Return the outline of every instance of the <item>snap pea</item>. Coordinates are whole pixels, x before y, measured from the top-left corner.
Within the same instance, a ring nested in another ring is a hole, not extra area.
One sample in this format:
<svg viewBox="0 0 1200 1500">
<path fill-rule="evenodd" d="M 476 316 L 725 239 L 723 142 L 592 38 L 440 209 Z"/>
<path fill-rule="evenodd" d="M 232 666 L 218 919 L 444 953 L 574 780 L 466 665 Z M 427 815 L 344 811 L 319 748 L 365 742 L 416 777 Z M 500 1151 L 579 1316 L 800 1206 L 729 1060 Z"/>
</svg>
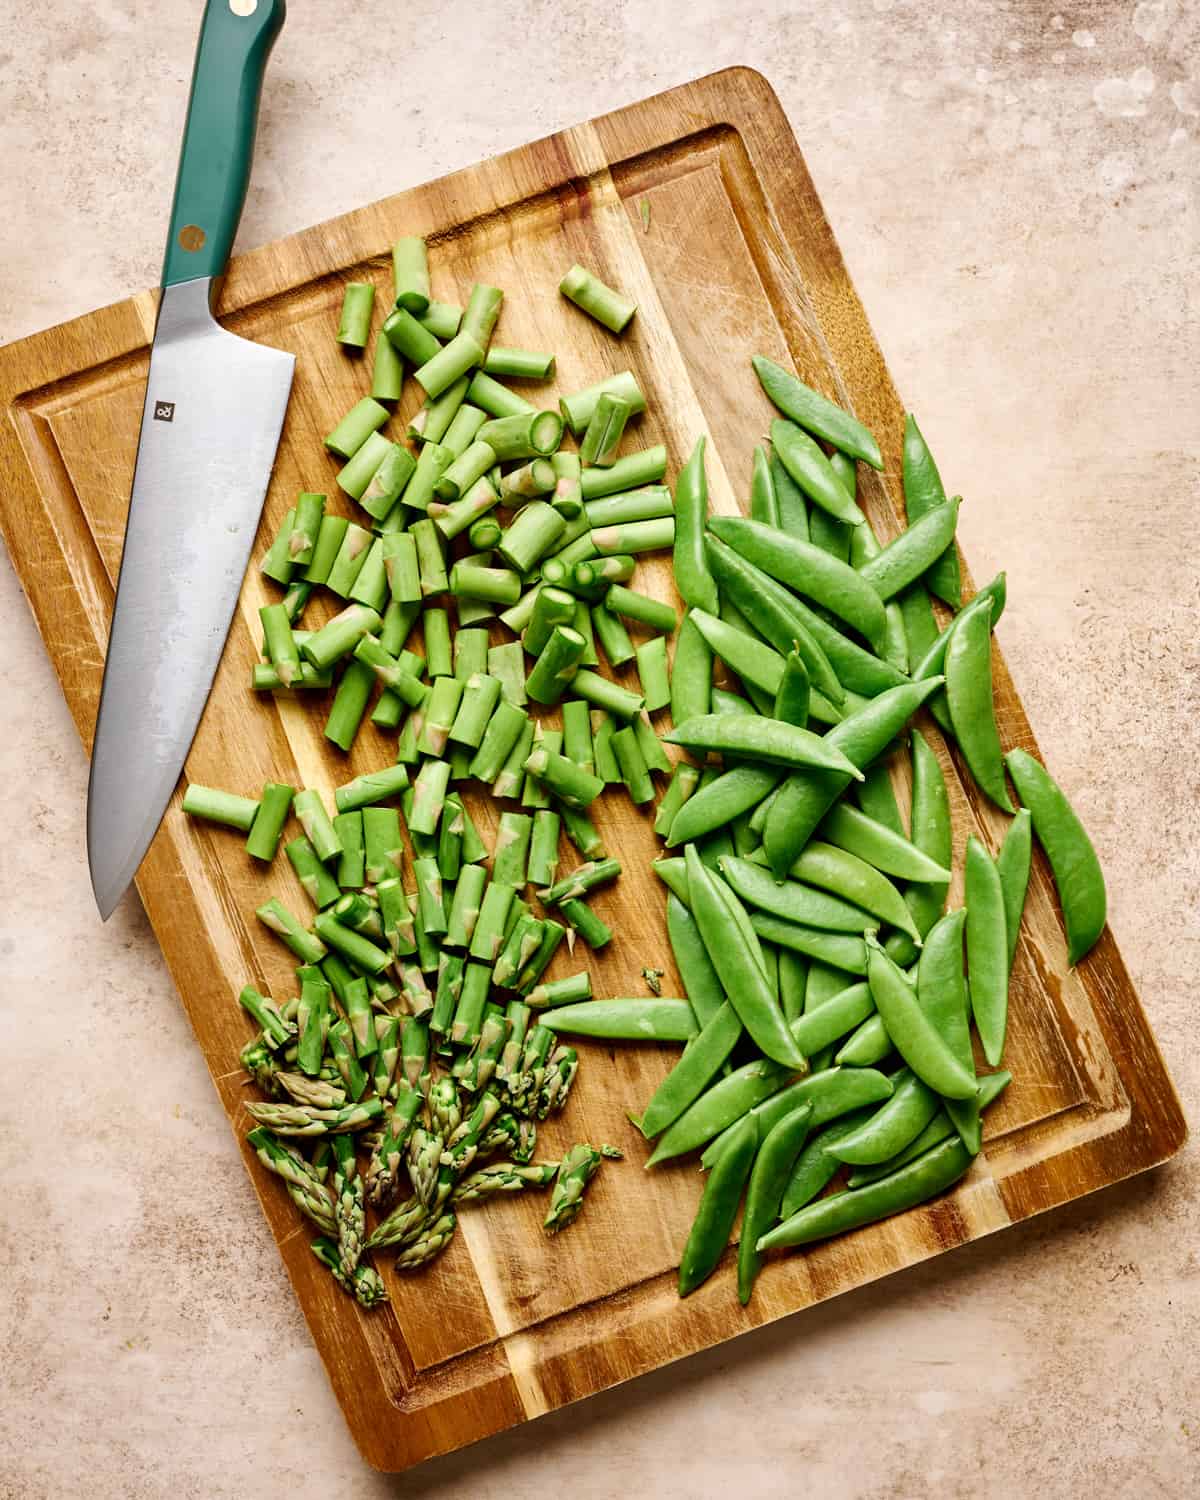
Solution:
<svg viewBox="0 0 1200 1500">
<path fill-rule="evenodd" d="M 776 881 L 767 869 L 736 856 L 721 859 L 720 872 L 740 898 L 755 907 L 792 922 L 832 932 L 861 933 L 878 926 L 878 919 L 860 907 L 827 892 L 794 880 Z"/>
<path fill-rule="evenodd" d="M 666 842 L 668 848 L 695 841 L 706 834 L 731 822 L 742 813 L 756 806 L 781 780 L 783 772 L 772 767 L 747 764 L 733 767 L 693 794 L 683 805 L 672 822 Z"/>
<path fill-rule="evenodd" d="M 866 770 L 864 780 L 855 787 L 855 795 L 860 809 L 875 822 L 880 823 L 902 837 L 908 836 L 900 811 L 891 777 L 890 757 L 876 762 Z"/>
<path fill-rule="evenodd" d="M 893 1093 L 855 1132 L 845 1137 L 829 1149 L 841 1161 L 853 1165 L 873 1165 L 888 1159 L 903 1149 L 923 1131 L 938 1111 L 940 1104 L 937 1094 L 907 1067 L 892 1079 Z"/>
<path fill-rule="evenodd" d="M 1016 749 L 1007 754 L 1006 763 L 1020 799 L 1031 815 L 1033 829 L 1049 860 L 1063 911 L 1071 966 L 1077 964 L 1097 942 L 1106 922 L 1106 890 L 1103 875 L 1093 846 L 1070 802 L 1042 765 L 1024 750 Z"/>
<path fill-rule="evenodd" d="M 750 692 L 757 688 L 773 700 L 783 680 L 786 659 L 771 647 L 727 621 L 698 609 L 692 611 L 689 617 L 700 631 L 714 654 L 719 657 L 740 677 Z"/>
<path fill-rule="evenodd" d="M 672 722 L 680 723 L 709 713 L 711 704 L 713 657 L 711 649 L 689 613 L 684 618 L 677 634 L 670 681 Z"/>
<path fill-rule="evenodd" d="M 789 1031 L 778 1002 L 767 981 L 766 966 L 757 935 L 743 907 L 728 886 L 705 868 L 694 845 L 689 845 L 686 856 L 688 883 L 693 915 L 722 986 L 751 1037 L 766 1056 L 794 1068 L 803 1069 L 806 1061 Z"/>
<path fill-rule="evenodd" d="M 811 885 L 818 886 L 865 910 L 886 923 L 908 933 L 919 942 L 921 935 L 899 890 L 888 878 L 866 861 L 848 851 L 814 839 L 805 849 L 791 868 L 790 875 Z"/>
<path fill-rule="evenodd" d="M 775 799 L 763 829 L 764 848 L 774 874 L 782 875 L 796 859 L 818 824 L 851 779 L 845 775 L 816 771 L 793 773 Z M 936 690 L 937 678 L 921 684 L 908 683 L 881 693 L 832 728 L 822 742 L 844 754 L 859 769 L 876 759 L 930 694 Z M 839 842 L 826 834 L 827 842 Z"/>
<path fill-rule="evenodd" d="M 878 651 L 882 647 L 886 630 L 885 606 L 874 586 L 861 573 L 816 546 L 754 520 L 731 517 L 713 517 L 708 529 L 742 556 L 782 584 L 820 604 L 867 638 Z"/>
<path fill-rule="evenodd" d="M 759 937 L 792 949 L 819 961 L 853 974 L 865 974 L 867 966 L 866 946 L 862 938 L 813 928 L 764 912 L 756 911 L 751 918 L 752 926 Z"/>
<path fill-rule="evenodd" d="M 698 1034 L 696 1019 L 687 999 L 621 997 L 604 1000 L 589 1000 L 544 1011 L 539 1016 L 539 1023 L 556 1032 L 610 1040 L 688 1042 Z"/>
<path fill-rule="evenodd" d="M 871 819 L 867 815 L 843 802 L 836 805 L 821 821 L 818 830 L 820 836 L 833 845 L 857 856 L 889 876 L 921 883 L 949 883 L 950 870 L 922 850 L 918 845 Z"/>
<path fill-rule="evenodd" d="M 787 1218 L 816 1197 L 841 1169 L 843 1165 L 829 1148 L 858 1129 L 859 1125 L 873 1113 L 873 1108 L 858 1109 L 833 1121 L 809 1137 L 794 1166 L 779 1209 L 781 1218 Z"/>
<path fill-rule="evenodd" d="M 961 1062 L 918 1002 L 916 992 L 908 979 L 872 936 L 867 935 L 867 976 L 878 1011 L 897 1050 L 914 1073 L 939 1094 L 951 1099 L 971 1099 L 976 1093 L 975 1073 Z"/>
<path fill-rule="evenodd" d="M 762 1256 L 757 1247 L 758 1238 L 776 1222 L 784 1191 L 788 1184 L 797 1158 L 809 1132 L 813 1111 L 811 1102 L 805 1102 L 785 1116 L 766 1134 L 757 1150 L 750 1173 L 738 1254 L 738 1295 L 742 1305 L 747 1304 L 762 1266 Z"/>
<path fill-rule="evenodd" d="M 906 1147 L 895 1156 L 874 1166 L 858 1168 L 848 1175 L 846 1185 L 850 1190 L 858 1189 L 889 1174 L 943 1141 L 955 1135 L 955 1127 L 948 1113 L 944 1109 L 938 1111 L 928 1126 Z M 1005 1070 L 984 1076 L 980 1081 L 978 1098 L 975 1102 L 979 1109 L 987 1108 L 1011 1082 L 1011 1074 Z M 978 1143 L 972 1148 L 969 1142 L 963 1141 L 973 1156 L 982 1148 Z"/>
<path fill-rule="evenodd" d="M 889 600 L 917 581 L 953 541 L 960 502 L 957 498 L 932 509 L 902 532 L 862 567 L 859 574 L 875 588 L 883 600 Z"/>
<path fill-rule="evenodd" d="M 710 1140 L 749 1113 L 755 1105 L 784 1088 L 789 1076 L 788 1069 L 760 1057 L 732 1071 L 699 1096 L 664 1131 L 645 1164 L 647 1168 L 691 1151 Z"/>
<path fill-rule="evenodd" d="M 804 540 L 809 539 L 809 524 L 807 504 L 803 492 L 787 472 L 777 454 L 772 451 L 769 463 L 778 509 L 778 524 L 788 534 Z"/>
<path fill-rule="evenodd" d="M 990 628 L 994 630 L 1006 604 L 1006 576 L 1002 571 L 974 596 L 939 634 L 934 628 L 921 654 L 914 657 L 911 672 L 912 680 L 922 680 L 926 677 L 944 673 L 946 653 L 952 635 L 971 613 L 991 607 Z M 949 734 L 953 731 L 944 691 L 930 701 L 930 708 L 941 727 Z"/>
<path fill-rule="evenodd" d="M 967 840 L 965 864 L 966 935 L 971 1005 L 985 1056 L 992 1067 L 998 1066 L 1003 1053 L 1007 1020 L 1008 992 L 1008 953 L 1004 895 L 998 870 L 986 847 L 972 834 Z"/>
<path fill-rule="evenodd" d="M 970 1033 L 970 1005 L 964 973 L 963 942 L 966 911 L 960 908 L 945 914 L 929 931 L 917 967 L 916 984 L 918 1001 L 923 1011 L 961 1065 L 974 1078 L 975 1072 Z M 975 1153 L 980 1149 L 979 1097 L 977 1093 L 964 1100 L 946 1100 L 947 1112 L 965 1145 Z"/>
<path fill-rule="evenodd" d="M 850 525 L 860 524 L 864 519 L 863 514 L 838 477 L 825 453 L 809 435 L 793 423 L 782 419 L 773 419 L 770 430 L 771 442 L 785 469 L 813 504 L 837 520 Z"/>
<path fill-rule="evenodd" d="M 843 677 L 851 688 L 866 682 L 878 683 L 874 691 L 903 679 L 890 668 L 831 628 L 778 583 L 752 565 L 710 532 L 705 539 L 706 555 L 720 585 L 722 600 L 727 597 L 752 620 L 767 640 L 782 654 L 794 648 L 800 652 L 813 684 L 836 706 L 844 701 Z M 840 670 L 834 665 L 833 649 L 841 656 Z M 854 671 L 860 660 L 867 665 L 862 672 Z"/>
<path fill-rule="evenodd" d="M 685 859 L 681 856 L 666 858 L 660 858 L 652 862 L 651 869 L 681 904 L 688 908 L 690 902 Z"/>
<path fill-rule="evenodd" d="M 907 515 L 910 525 L 947 498 L 938 469 L 913 416 L 909 413 L 906 418 L 902 460 L 902 480 Z M 952 544 L 934 562 L 925 573 L 924 580 L 926 587 L 954 609 L 959 609 L 961 597 L 961 578 L 956 548 Z"/>
<path fill-rule="evenodd" d="M 803 1102 L 811 1102 L 813 1107 L 812 1128 L 816 1129 L 833 1119 L 890 1097 L 893 1084 L 882 1074 L 870 1069 L 845 1070 L 833 1068 L 810 1074 L 770 1093 L 751 1106 L 751 1114 L 758 1124 L 761 1138 L 782 1117 Z M 727 1128 L 709 1143 L 701 1157 L 701 1169 L 711 1169 L 727 1148 L 731 1131 Z"/>
<path fill-rule="evenodd" d="M 893 1173 L 858 1191 L 839 1193 L 810 1204 L 771 1230 L 759 1240 L 759 1249 L 766 1250 L 808 1243 L 856 1228 L 914 1207 L 944 1191 L 965 1175 L 974 1159 L 958 1138 L 945 1142 Z"/>
<path fill-rule="evenodd" d="M 836 995 L 805 1011 L 802 1015 L 790 1022 L 792 1033 L 807 1056 L 811 1057 L 856 1028 L 875 1011 L 875 1003 L 869 987 L 865 982 L 845 986 Z"/>
<path fill-rule="evenodd" d="M 756 445 L 753 452 L 749 508 L 752 517 L 771 527 L 777 527 L 780 523 L 780 513 L 771 470 L 766 451 L 762 445 Z"/>
<path fill-rule="evenodd" d="M 798 651 L 792 650 L 784 660 L 784 668 L 772 708 L 772 717 L 803 727 L 807 726 L 812 700 L 810 678 L 802 657 Z"/>
<path fill-rule="evenodd" d="M 876 1014 L 863 1022 L 834 1056 L 834 1065 L 854 1068 L 870 1068 L 887 1057 L 894 1049 L 881 1017 Z"/>
<path fill-rule="evenodd" d="M 916 848 L 945 871 L 941 878 L 920 880 L 909 885 L 905 893 L 906 902 L 921 935 L 926 934 L 943 911 L 949 884 L 949 867 L 952 861 L 953 847 L 951 816 L 945 780 L 938 758 L 919 731 L 914 730 L 911 739 L 912 789 L 910 815 L 912 841 Z"/>
<path fill-rule="evenodd" d="M 667 899 L 667 927 L 668 937 L 685 992 L 699 1021 L 705 1026 L 725 1002 L 724 991 L 690 908 L 673 891 Z M 685 892 L 687 887 L 685 861 L 681 859 L 676 862 L 681 870 Z"/>
<path fill-rule="evenodd" d="M 674 576 L 676 587 L 685 604 L 716 614 L 719 605 L 716 585 L 709 571 L 705 556 L 704 533 L 707 518 L 708 494 L 705 461 L 706 438 L 701 434 L 688 460 L 677 476 L 675 495 Z"/>
<path fill-rule="evenodd" d="M 639 1128 L 648 1139 L 658 1135 L 680 1117 L 711 1083 L 726 1062 L 743 1033 L 743 1027 L 732 1006 L 726 1001 L 722 1001 L 656 1091 L 642 1115 Z"/>
<path fill-rule="evenodd" d="M 756 717 L 728 717 L 710 714 L 677 723 L 664 739 L 689 749 L 731 755 L 788 767 L 803 767 L 860 780 L 862 774 L 855 763 L 833 739 L 836 729 L 823 737 L 782 721 Z"/>
<path fill-rule="evenodd" d="M 1011 972 L 1019 936 L 1031 864 L 1032 842 L 1032 819 L 1027 808 L 1021 807 L 1009 827 L 996 860 L 1004 899 L 1009 971 Z"/>
<path fill-rule="evenodd" d="M 765 356 L 753 356 L 752 364 L 766 394 L 776 407 L 794 422 L 853 458 L 860 458 L 878 470 L 882 470 L 883 462 L 878 443 L 868 429 L 851 414 L 827 399 Z"/>
<path fill-rule="evenodd" d="M 805 1010 L 809 969 L 809 962 L 803 955 L 782 947 L 779 951 L 779 974 L 780 1002 L 789 1024 L 799 1018 Z"/>
<path fill-rule="evenodd" d="M 756 1124 L 748 1118 L 740 1124 L 719 1168 L 713 1171 L 706 1181 L 699 1209 L 681 1258 L 679 1270 L 679 1296 L 686 1297 L 712 1273 L 728 1243 L 746 1182 L 758 1145 Z"/>
<path fill-rule="evenodd" d="M 1005 783 L 1004 764 L 995 712 L 992 683 L 990 610 L 989 606 L 973 612 L 965 612 L 962 621 L 952 633 L 946 652 L 946 691 L 951 721 L 956 739 L 973 776 L 984 792 L 1008 814 L 1014 811 Z"/>
</svg>

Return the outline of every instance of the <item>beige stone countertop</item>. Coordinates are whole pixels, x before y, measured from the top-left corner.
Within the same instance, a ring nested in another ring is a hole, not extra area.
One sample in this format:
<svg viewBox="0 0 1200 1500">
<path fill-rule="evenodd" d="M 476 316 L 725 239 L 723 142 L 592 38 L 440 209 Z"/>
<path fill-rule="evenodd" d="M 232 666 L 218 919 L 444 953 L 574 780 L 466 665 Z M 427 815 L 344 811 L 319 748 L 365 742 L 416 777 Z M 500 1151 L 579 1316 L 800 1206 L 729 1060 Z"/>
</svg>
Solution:
<svg viewBox="0 0 1200 1500">
<path fill-rule="evenodd" d="M 1200 840 L 1200 568 L 1193 548 L 1199 500 L 1200 11 L 1186 0 L 686 0 L 408 0 L 294 0 L 267 77 L 257 157 L 239 244 L 260 243 L 727 64 L 763 70 L 778 90 L 899 387 L 964 504 L 960 536 L 977 579 L 1007 568 L 1010 605 L 998 633 L 1044 752 L 1094 835 L 1109 881 L 1112 925 L 1190 1114 L 1200 1110 Z M 103 927 L 93 911 L 83 854 L 86 761 L 7 558 L 0 560 L 0 1059 L 0 1497 L 210 1500 L 326 1494 L 347 1500 L 405 1497 L 684 1497 L 1180 1497 L 1200 1494 L 1200 1170 L 1194 1145 L 1168 1167 L 398 1479 L 367 1470 L 348 1436 L 136 895 Z M 0 6 L 0 339 L 11 340 L 152 285 L 158 275 L 200 0 L 49 0 Z"/>
</svg>

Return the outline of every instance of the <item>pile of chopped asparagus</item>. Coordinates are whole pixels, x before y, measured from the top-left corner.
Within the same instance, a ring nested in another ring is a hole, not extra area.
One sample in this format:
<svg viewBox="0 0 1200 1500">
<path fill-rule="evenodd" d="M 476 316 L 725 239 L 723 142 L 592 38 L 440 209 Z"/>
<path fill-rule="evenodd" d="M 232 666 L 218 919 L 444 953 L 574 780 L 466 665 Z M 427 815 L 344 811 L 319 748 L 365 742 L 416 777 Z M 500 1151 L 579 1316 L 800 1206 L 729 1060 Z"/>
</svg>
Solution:
<svg viewBox="0 0 1200 1500">
<path fill-rule="evenodd" d="M 313 1250 L 364 1307 L 385 1299 L 382 1280 L 362 1255 L 389 1250 L 399 1271 L 426 1264 L 450 1242 L 459 1206 L 502 1192 L 551 1186 L 546 1231 L 567 1227 L 608 1147 L 575 1146 L 558 1162 L 533 1162 L 537 1123 L 565 1106 L 579 1061 L 547 1021 L 592 997 L 588 970 L 545 978 L 560 944 L 603 947 L 613 936 L 587 897 L 620 874 L 587 811 L 607 784 L 624 784 L 639 803 L 653 798 L 652 776 L 672 766 L 647 718 L 670 701 L 666 638 L 677 622 L 673 608 L 630 588 L 640 552 L 671 547 L 674 529 L 663 446 L 619 454 L 629 421 L 647 408 L 634 376 L 624 370 L 541 411 L 497 377 L 542 382 L 554 376 L 554 356 L 491 344 L 503 293 L 477 284 L 464 310 L 431 299 L 425 243 L 409 237 L 394 246 L 395 298 L 375 343 L 372 386 L 324 440 L 343 462 L 336 484 L 358 507 L 354 517 L 336 514 L 322 492 L 301 493 L 261 565 L 284 595 L 262 609 L 263 659 L 252 669 L 255 692 L 316 694 L 334 688 L 324 735 L 343 752 L 352 747 L 377 687 L 371 723 L 397 736 L 395 762 L 336 787 L 332 816 L 323 790 L 268 783 L 257 799 L 191 784 L 185 811 L 245 831 L 251 856 L 273 861 L 291 813 L 303 830 L 283 848 L 314 911 L 304 920 L 273 896 L 256 915 L 297 957 L 297 997 L 280 1004 L 247 985 L 239 1000 L 261 1029 L 242 1051 L 242 1065 L 269 1101 L 249 1104 L 251 1147 L 322 1233 Z M 576 265 L 563 279 L 562 295 L 618 333 L 636 308 Z M 337 339 L 352 352 L 367 344 L 375 299 L 372 284 L 347 285 Z M 469 781 L 508 803 L 489 852 L 459 788 Z M 384 436 L 408 363 L 426 396 L 401 442 Z M 597 641 L 613 668 L 637 661 L 641 693 L 600 673 Z M 306 615 L 323 590 L 343 607 L 306 629 Z M 559 879 L 563 836 L 582 862 Z M 579 438 L 579 453 L 563 448 L 564 428 Z M 625 620 L 646 637 L 635 647 Z"/>
</svg>

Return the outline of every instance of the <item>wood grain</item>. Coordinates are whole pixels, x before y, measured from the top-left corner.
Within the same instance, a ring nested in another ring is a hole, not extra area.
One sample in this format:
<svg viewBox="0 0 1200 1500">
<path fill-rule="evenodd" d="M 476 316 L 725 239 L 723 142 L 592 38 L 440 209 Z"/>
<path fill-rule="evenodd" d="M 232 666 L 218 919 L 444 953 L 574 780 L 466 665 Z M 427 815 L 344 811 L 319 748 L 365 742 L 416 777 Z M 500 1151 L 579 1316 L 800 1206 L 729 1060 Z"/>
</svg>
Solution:
<svg viewBox="0 0 1200 1500">
<path fill-rule="evenodd" d="M 880 436 L 888 471 L 863 476 L 863 505 L 884 535 L 903 524 L 898 479 L 903 411 L 785 118 L 762 77 L 733 69 L 239 257 L 225 282 L 220 316 L 232 330 L 298 354 L 296 382 L 258 544 L 261 551 L 300 487 L 338 494 L 318 438 L 370 379 L 331 339 L 345 279 L 389 281 L 388 248 L 399 232 L 429 237 L 438 297 L 461 302 L 477 277 L 506 288 L 502 342 L 556 350 L 563 392 L 629 364 L 652 401 L 636 437 L 667 444 L 674 469 L 707 430 L 714 508 L 735 511 L 748 489 L 750 451 L 770 416 L 747 362 L 759 350 L 792 363 L 802 377 L 855 410 Z M 588 1047 L 567 1117 L 545 1128 L 546 1153 L 579 1138 L 621 1143 L 630 1160 L 599 1175 L 581 1224 L 551 1245 L 539 1231 L 537 1205 L 519 1199 L 475 1210 L 437 1268 L 413 1281 L 390 1280 L 391 1309 L 366 1317 L 346 1300 L 314 1259 L 281 1186 L 247 1163 L 330 1377 L 364 1456 L 381 1469 L 400 1470 L 1157 1164 L 1177 1150 L 1186 1132 L 1177 1099 L 1110 933 L 1078 971 L 1069 972 L 1052 880 L 1038 853 L 1014 978 L 1008 1057 L 1016 1082 L 989 1114 L 985 1152 L 953 1195 L 924 1209 L 769 1265 L 750 1308 L 738 1308 L 728 1267 L 681 1305 L 672 1274 L 698 1193 L 693 1165 L 642 1173 L 645 1152 L 623 1112 L 642 1105 L 670 1062 L 655 1049 Z M 91 739 L 136 443 L 155 303 L 148 293 L 0 351 L 0 524 L 85 744 Z M 141 871 L 138 887 L 236 1133 L 245 1133 L 238 1051 L 250 1033 L 232 997 L 246 979 L 286 995 L 292 966 L 252 920 L 266 885 L 303 911 L 303 899 L 283 859 L 264 882 L 229 834 L 186 821 L 175 800 Z M 388 743 L 367 725 L 348 758 L 321 739 L 322 713 L 299 702 L 248 706 L 245 686 L 267 589 L 252 569 L 187 771 L 190 778 L 253 793 L 268 776 L 326 788 L 392 757 Z M 618 939 L 593 965 L 598 993 L 641 992 L 640 968 L 653 959 L 675 980 L 662 922 L 662 891 L 646 867 L 657 849 L 647 819 L 621 798 L 604 798 L 596 821 L 628 873 L 595 903 Z M 575 258 L 637 297 L 641 311 L 619 343 L 548 291 Z M 950 780 L 957 850 L 974 829 L 995 849 L 1004 825 L 929 725 Z M 995 660 L 1004 743 L 1037 749 L 1001 658 Z M 670 568 L 660 559 L 639 570 L 639 587 L 672 599 Z M 490 826 L 493 810 L 475 799 L 475 813 Z"/>
</svg>

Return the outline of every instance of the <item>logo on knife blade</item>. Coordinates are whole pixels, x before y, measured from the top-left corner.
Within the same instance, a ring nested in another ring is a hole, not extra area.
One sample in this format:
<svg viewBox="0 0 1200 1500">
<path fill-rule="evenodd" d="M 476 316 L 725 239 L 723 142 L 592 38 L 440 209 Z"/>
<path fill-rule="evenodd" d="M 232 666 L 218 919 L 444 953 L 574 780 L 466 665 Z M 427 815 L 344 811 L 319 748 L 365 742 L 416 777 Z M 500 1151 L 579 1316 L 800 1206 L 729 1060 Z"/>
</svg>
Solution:
<svg viewBox="0 0 1200 1500">
<path fill-rule="evenodd" d="M 172 422 L 175 410 L 175 402 L 157 401 L 154 403 L 153 416 L 154 420 Z"/>
</svg>

